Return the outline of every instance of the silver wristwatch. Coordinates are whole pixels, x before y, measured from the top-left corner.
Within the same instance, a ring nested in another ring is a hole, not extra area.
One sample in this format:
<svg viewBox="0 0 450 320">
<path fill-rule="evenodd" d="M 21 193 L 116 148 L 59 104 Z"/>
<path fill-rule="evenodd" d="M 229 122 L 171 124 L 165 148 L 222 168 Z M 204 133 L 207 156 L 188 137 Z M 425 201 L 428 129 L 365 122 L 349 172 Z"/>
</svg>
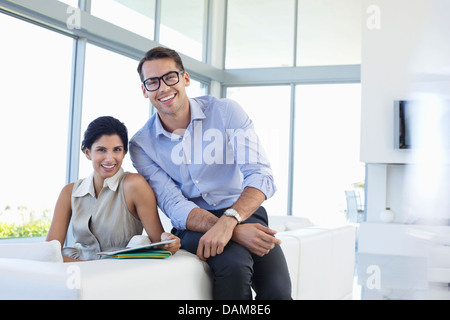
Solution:
<svg viewBox="0 0 450 320">
<path fill-rule="evenodd" d="M 230 208 L 228 209 L 223 213 L 227 216 L 229 217 L 233 217 L 238 221 L 238 225 L 242 220 L 241 217 L 235 209 Z"/>
</svg>

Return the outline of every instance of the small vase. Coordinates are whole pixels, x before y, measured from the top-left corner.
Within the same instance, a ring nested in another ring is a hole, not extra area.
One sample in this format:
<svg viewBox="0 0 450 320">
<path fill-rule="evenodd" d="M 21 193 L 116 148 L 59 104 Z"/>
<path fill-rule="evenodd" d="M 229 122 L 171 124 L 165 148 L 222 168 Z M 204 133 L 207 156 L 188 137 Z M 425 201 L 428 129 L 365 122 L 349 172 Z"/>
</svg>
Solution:
<svg viewBox="0 0 450 320">
<path fill-rule="evenodd" d="M 380 220 L 385 223 L 392 223 L 390 222 L 394 221 L 394 213 L 390 208 L 386 208 L 386 209 L 380 212 Z"/>
</svg>

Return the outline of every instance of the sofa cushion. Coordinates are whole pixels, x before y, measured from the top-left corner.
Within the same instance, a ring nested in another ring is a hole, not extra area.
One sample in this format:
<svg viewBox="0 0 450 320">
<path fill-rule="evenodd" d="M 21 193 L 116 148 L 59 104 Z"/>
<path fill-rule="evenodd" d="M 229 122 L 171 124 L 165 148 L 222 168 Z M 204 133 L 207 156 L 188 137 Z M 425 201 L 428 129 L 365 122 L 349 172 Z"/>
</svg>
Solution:
<svg viewBox="0 0 450 320">
<path fill-rule="evenodd" d="M 75 269 L 78 269 L 81 276 L 80 287 L 80 299 L 93 300 L 109 300 L 113 299 L 128 300 L 150 299 L 167 300 L 207 300 L 212 299 L 212 281 L 209 266 L 195 255 L 182 249 L 168 259 L 135 259 L 125 260 L 106 259 L 90 261 L 65 263 Z"/>
<path fill-rule="evenodd" d="M 54 240 L 47 242 L 25 243 L 12 243 L 0 244 L 0 258 L 21 259 L 52 262 L 63 262 L 61 251 L 61 247 L 60 242 L 56 240 Z"/>
</svg>

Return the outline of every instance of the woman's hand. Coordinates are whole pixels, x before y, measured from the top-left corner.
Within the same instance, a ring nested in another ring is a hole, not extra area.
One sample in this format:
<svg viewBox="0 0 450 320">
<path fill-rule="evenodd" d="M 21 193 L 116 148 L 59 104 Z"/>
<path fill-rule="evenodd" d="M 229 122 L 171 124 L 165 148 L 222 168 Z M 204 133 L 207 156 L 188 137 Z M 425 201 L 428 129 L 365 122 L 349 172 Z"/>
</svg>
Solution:
<svg viewBox="0 0 450 320">
<path fill-rule="evenodd" d="M 176 236 L 172 234 L 167 232 L 163 232 L 161 235 L 161 241 L 172 240 L 170 239 L 174 239 L 177 240 L 171 243 L 155 247 L 161 250 L 171 251 L 172 255 L 176 253 L 180 248 L 181 244 L 180 243 L 180 239 Z"/>
<path fill-rule="evenodd" d="M 76 262 L 85 261 L 83 260 L 75 259 L 70 257 L 64 256 L 63 254 L 62 258 L 63 256 L 63 262 Z"/>
</svg>

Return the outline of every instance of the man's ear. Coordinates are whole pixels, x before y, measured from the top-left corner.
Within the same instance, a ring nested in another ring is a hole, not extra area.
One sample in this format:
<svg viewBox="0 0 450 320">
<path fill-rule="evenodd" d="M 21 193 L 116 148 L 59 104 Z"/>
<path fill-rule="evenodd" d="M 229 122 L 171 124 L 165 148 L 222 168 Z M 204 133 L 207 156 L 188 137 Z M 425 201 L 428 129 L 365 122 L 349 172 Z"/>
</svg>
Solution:
<svg viewBox="0 0 450 320">
<path fill-rule="evenodd" d="M 188 87 L 190 86 L 190 78 L 189 74 L 185 71 L 183 74 L 185 81 L 185 86 Z"/>
<path fill-rule="evenodd" d="M 141 89 L 143 93 L 144 97 L 148 99 L 149 97 L 147 91 L 144 86 L 145 85 L 141 84 Z"/>
</svg>

